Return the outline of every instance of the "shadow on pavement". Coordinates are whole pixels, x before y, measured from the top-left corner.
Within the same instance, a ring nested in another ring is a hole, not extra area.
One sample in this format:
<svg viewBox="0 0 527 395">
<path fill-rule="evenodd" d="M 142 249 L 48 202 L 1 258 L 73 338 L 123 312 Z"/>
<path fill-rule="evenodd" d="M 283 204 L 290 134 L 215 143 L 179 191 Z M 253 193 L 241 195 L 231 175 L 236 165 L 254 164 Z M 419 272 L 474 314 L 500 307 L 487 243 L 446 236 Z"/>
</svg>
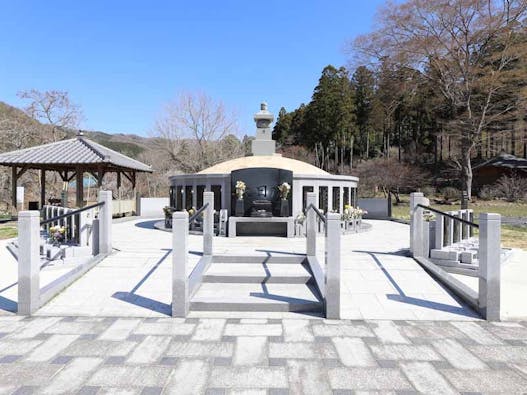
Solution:
<svg viewBox="0 0 527 395">
<path fill-rule="evenodd" d="M 131 291 L 127 292 L 123 291 L 118 291 L 111 296 L 122 301 L 166 315 L 171 316 L 171 305 L 136 294 L 137 290 L 143 285 L 165 259 L 171 254 L 172 250 L 170 249 L 165 249 L 166 253 L 159 260 L 146 274 L 133 288 Z"/>
</svg>

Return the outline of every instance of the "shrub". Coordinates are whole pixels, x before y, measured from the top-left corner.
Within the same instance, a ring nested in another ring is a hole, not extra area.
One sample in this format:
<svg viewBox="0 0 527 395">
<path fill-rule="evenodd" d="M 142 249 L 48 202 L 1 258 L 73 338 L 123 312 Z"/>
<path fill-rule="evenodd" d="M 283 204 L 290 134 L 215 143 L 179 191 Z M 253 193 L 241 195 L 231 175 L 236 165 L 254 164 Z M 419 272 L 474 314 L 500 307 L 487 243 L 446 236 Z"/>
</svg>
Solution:
<svg viewBox="0 0 527 395">
<path fill-rule="evenodd" d="M 498 198 L 501 197 L 499 190 L 497 189 L 495 185 L 484 185 L 480 190 L 478 194 L 478 197 L 483 200 L 493 200 Z"/>
<path fill-rule="evenodd" d="M 425 195 L 423 196 L 429 197 L 434 196 L 436 193 L 436 189 L 432 186 L 426 186 L 421 188 L 421 192 Z"/>
<path fill-rule="evenodd" d="M 500 196 L 508 201 L 513 202 L 523 199 L 527 199 L 527 178 L 521 177 L 514 173 L 510 176 L 506 175 L 502 176 L 496 183 L 495 187 L 498 192 Z"/>
<path fill-rule="evenodd" d="M 445 201 L 452 201 L 457 200 L 461 198 L 461 193 L 457 188 L 451 187 L 446 187 L 441 190 L 441 194 L 443 197 Z"/>
</svg>

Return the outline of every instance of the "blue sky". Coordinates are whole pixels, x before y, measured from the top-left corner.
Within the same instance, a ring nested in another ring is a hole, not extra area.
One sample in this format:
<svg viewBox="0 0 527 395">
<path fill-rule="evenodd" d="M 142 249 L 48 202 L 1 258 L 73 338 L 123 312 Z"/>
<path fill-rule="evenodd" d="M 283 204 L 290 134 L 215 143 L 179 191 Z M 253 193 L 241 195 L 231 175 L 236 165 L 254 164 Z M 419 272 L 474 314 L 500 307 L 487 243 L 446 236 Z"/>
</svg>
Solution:
<svg viewBox="0 0 527 395">
<path fill-rule="evenodd" d="M 15 105 L 21 105 L 15 94 L 20 90 L 33 88 L 41 90 L 68 90 L 73 101 L 81 105 L 85 118 L 82 128 L 113 133 L 131 133 L 147 135 L 164 104 L 174 98 L 179 91 L 203 91 L 217 99 L 221 99 L 238 114 L 242 133 L 254 134 L 253 114 L 258 110 L 260 101 L 266 100 L 275 115 L 282 105 L 290 111 L 303 102 L 308 102 L 322 70 L 326 64 L 345 65 L 347 59 L 343 49 L 346 41 L 371 29 L 376 8 L 384 1 L 377 0 L 309 1 L 190 1 L 6 1 L 2 1 L 0 22 L 0 100 Z"/>
</svg>

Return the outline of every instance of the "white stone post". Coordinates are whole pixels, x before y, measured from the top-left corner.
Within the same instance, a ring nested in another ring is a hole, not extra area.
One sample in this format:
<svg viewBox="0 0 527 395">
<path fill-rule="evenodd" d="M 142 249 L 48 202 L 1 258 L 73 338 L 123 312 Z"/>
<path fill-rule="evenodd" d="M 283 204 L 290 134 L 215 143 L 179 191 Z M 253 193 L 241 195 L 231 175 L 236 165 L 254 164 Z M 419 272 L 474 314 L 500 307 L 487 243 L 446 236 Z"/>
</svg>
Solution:
<svg viewBox="0 0 527 395">
<path fill-rule="evenodd" d="M 137 192 L 135 194 L 135 215 L 137 216 L 141 216 L 141 194 Z"/>
<path fill-rule="evenodd" d="M 410 215 L 411 219 L 410 228 L 410 249 L 412 256 L 416 257 L 420 257 L 424 256 L 423 247 L 423 209 L 416 206 L 423 203 L 424 197 L 423 193 L 419 192 L 415 192 L 410 194 Z"/>
<path fill-rule="evenodd" d="M 99 207 L 99 252 L 102 254 L 110 254 L 112 251 L 112 212 L 113 214 L 112 205 L 112 191 L 99 190 L 99 195 L 98 202 L 104 202 L 104 205 Z"/>
<path fill-rule="evenodd" d="M 481 314 L 488 320 L 500 320 L 500 288 L 501 266 L 501 215 L 493 213 L 481 213 L 479 216 L 479 249 L 478 253 L 479 261 L 479 306 Z"/>
<path fill-rule="evenodd" d="M 172 316 L 177 317 L 186 317 L 189 310 L 189 296 L 187 268 L 188 250 L 189 217 L 187 211 L 173 212 L 172 227 Z"/>
<path fill-rule="evenodd" d="M 18 213 L 18 249 L 19 253 L 18 258 L 18 306 L 17 313 L 20 315 L 30 315 L 39 308 L 40 294 L 40 283 L 39 279 L 40 271 L 40 215 L 39 211 L 22 211 Z"/>
<path fill-rule="evenodd" d="M 444 244 L 444 216 L 439 214 L 436 215 L 435 234 L 435 243 L 434 247 L 437 249 L 442 249 Z"/>
<path fill-rule="evenodd" d="M 326 217 L 327 218 L 326 245 L 326 317 L 329 319 L 340 319 L 340 290 L 341 268 L 340 256 L 341 250 L 341 239 L 340 214 L 336 213 L 328 213 Z"/>
<path fill-rule="evenodd" d="M 316 247 L 317 227 L 316 214 L 313 209 L 308 209 L 312 203 L 316 208 L 316 201 L 317 197 L 316 193 L 312 192 L 308 192 L 306 195 L 306 221 L 305 219 L 306 227 L 306 256 L 316 256 Z"/>
<path fill-rule="evenodd" d="M 214 192 L 203 192 L 203 201 L 204 205 L 208 204 L 208 207 L 204 210 L 203 225 L 203 255 L 213 255 L 213 247 L 214 225 Z"/>
<path fill-rule="evenodd" d="M 79 237 L 78 241 L 80 246 L 83 247 L 88 245 L 89 225 L 89 216 L 93 215 L 93 211 L 85 211 L 78 214 L 78 223 L 77 225 L 78 229 L 77 234 L 78 232 Z"/>
</svg>

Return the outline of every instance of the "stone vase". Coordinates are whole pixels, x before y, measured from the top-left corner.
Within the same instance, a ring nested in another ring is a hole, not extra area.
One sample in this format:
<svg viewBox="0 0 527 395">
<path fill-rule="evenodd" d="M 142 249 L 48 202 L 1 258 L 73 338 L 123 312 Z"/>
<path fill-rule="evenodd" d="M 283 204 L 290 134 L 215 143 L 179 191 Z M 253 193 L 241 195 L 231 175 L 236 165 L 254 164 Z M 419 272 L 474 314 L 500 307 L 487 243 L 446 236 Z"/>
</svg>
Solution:
<svg viewBox="0 0 527 395">
<path fill-rule="evenodd" d="M 280 202 L 280 216 L 283 217 L 289 217 L 289 204 L 288 200 L 281 199 Z"/>
<path fill-rule="evenodd" d="M 238 217 L 243 217 L 245 212 L 244 205 L 244 200 L 242 199 L 238 199 L 236 200 L 235 211 L 235 216 Z"/>
</svg>

